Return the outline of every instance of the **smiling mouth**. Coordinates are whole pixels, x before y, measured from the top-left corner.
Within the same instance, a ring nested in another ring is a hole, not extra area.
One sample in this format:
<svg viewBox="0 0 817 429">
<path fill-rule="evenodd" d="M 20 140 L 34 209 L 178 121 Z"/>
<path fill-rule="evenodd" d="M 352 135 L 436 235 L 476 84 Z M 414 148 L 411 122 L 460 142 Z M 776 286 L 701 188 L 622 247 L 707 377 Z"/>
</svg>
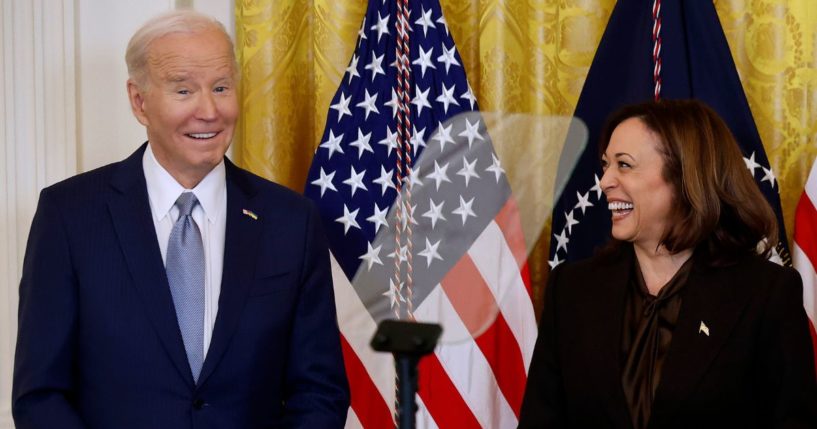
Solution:
<svg viewBox="0 0 817 429">
<path fill-rule="evenodd" d="M 632 212 L 634 205 L 630 202 L 624 202 L 617 201 L 608 203 L 608 208 L 612 213 L 614 218 L 623 217 Z"/>
<path fill-rule="evenodd" d="M 185 135 L 187 136 L 194 139 L 204 140 L 209 139 L 214 137 L 219 133 L 217 132 L 209 132 L 205 133 L 190 133 Z"/>
</svg>

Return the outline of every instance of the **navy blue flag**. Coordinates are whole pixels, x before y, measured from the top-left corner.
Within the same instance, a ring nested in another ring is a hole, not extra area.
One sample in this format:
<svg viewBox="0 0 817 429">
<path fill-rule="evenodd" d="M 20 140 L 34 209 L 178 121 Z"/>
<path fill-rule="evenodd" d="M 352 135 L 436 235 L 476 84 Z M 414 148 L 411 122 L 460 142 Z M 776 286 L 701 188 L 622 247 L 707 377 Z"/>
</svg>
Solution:
<svg viewBox="0 0 817 429">
<path fill-rule="evenodd" d="M 554 208 L 552 216 L 552 235 L 549 265 L 553 268 L 561 262 L 577 260 L 591 256 L 595 249 L 607 241 L 610 235 L 611 219 L 598 182 L 602 174 L 598 157 L 598 141 L 607 116 L 623 105 L 654 100 L 653 59 L 653 2 L 641 0 L 618 0 L 593 60 L 574 115 L 585 122 L 589 132 L 589 143 L 582 154 L 570 179 Z M 661 99 L 696 98 L 711 106 L 724 120 L 731 130 L 742 150 L 746 164 L 777 215 L 780 231 L 775 253 L 784 264 L 791 265 L 778 192 L 778 185 L 767 158 L 713 3 L 709 0 L 675 0 L 663 2 L 660 10 L 661 26 Z"/>
<path fill-rule="evenodd" d="M 439 322 L 444 330 L 440 346 L 420 363 L 418 427 L 465 428 L 516 426 L 536 333 L 536 325 L 526 268 L 525 246 L 509 184 L 466 76 L 438 0 L 411 0 L 408 20 L 410 84 L 408 95 L 410 140 L 401 156 L 411 159 L 411 173 L 401 181 L 397 165 L 398 141 L 397 41 L 403 34 L 397 27 L 397 1 L 371 0 L 358 36 L 357 46 L 329 108 L 325 129 L 312 162 L 304 193 L 318 205 L 335 262 L 333 276 L 346 366 L 352 392 L 351 426 L 371 428 L 394 427 L 390 417 L 394 407 L 394 365 L 390 355 L 372 353 L 368 344 L 378 322 L 389 317 Z M 398 193 L 398 187 L 411 187 L 411 193 Z"/>
</svg>

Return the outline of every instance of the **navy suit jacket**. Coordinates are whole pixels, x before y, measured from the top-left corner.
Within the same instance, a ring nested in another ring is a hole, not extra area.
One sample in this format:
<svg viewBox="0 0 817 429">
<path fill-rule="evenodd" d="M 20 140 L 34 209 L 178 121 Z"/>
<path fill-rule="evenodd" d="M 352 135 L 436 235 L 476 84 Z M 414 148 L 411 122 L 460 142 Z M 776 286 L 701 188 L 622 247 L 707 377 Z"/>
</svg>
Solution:
<svg viewBox="0 0 817 429">
<path fill-rule="evenodd" d="M 723 267 L 708 267 L 707 260 L 696 253 L 687 283 L 681 291 L 682 304 L 654 400 L 648 427 L 652 429 L 721 428 L 817 428 L 817 380 L 807 318 L 803 305 L 801 278 L 795 270 L 779 266 L 756 256 L 746 257 L 734 265 Z M 633 428 L 621 381 L 624 358 L 621 339 L 626 295 L 635 256 L 631 245 L 623 245 L 620 250 L 575 263 L 559 265 L 551 274 L 521 412 L 519 428 Z M 701 333 L 701 321 L 708 327 L 708 334 Z"/>
<path fill-rule="evenodd" d="M 151 214 L 142 165 L 144 145 L 126 160 L 74 177 L 43 190 L 31 228 L 20 287 L 19 327 L 13 379 L 13 413 L 17 429 L 132 428 L 342 428 L 349 402 L 334 302 L 327 248 L 316 209 L 301 196 L 238 168 L 226 159 L 227 215 L 222 285 L 214 331 L 198 383 L 194 383 L 178 325 Z M 246 209 L 255 214 L 257 219 L 242 213 Z"/>
</svg>

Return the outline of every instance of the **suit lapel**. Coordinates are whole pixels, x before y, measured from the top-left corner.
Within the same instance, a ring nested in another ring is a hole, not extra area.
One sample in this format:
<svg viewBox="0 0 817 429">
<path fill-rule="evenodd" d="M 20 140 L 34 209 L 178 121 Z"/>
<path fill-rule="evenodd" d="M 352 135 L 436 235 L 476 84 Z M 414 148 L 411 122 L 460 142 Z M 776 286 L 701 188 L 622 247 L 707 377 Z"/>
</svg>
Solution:
<svg viewBox="0 0 817 429">
<path fill-rule="evenodd" d="M 227 211 L 223 270 L 217 317 L 210 345 L 199 379 L 200 387 L 212 373 L 223 355 L 238 324 L 248 295 L 249 289 L 254 279 L 256 261 L 258 257 L 263 229 L 264 218 L 254 218 L 243 213 L 245 209 L 255 213 L 260 213 L 260 209 L 254 199 L 256 191 L 239 169 L 232 164 L 229 160 L 225 159 L 227 186 Z"/>
<path fill-rule="evenodd" d="M 606 318 L 611 322 L 603 327 L 605 348 L 608 352 L 610 357 L 608 361 L 610 366 L 604 370 L 613 376 L 608 382 L 612 393 L 608 405 L 608 410 L 614 422 L 616 427 L 631 427 L 632 421 L 628 409 L 621 378 L 623 362 L 621 346 L 625 302 L 632 272 L 634 252 L 631 246 L 626 246 L 618 263 L 614 264 L 605 276 L 609 283 L 607 287 L 610 291 L 606 299 L 608 299 L 606 308 L 610 313 Z"/>
<path fill-rule="evenodd" d="M 631 421 L 627 408 L 620 375 L 622 370 L 621 335 L 626 294 L 632 269 L 634 255 L 631 246 L 624 244 L 617 254 L 603 262 L 587 273 L 589 280 L 588 284 L 595 285 L 593 290 L 588 292 L 586 296 L 580 297 L 585 307 L 579 316 L 578 323 L 585 326 L 592 331 L 581 334 L 582 338 L 586 338 L 593 343 L 583 346 L 589 352 L 582 358 L 581 365 L 588 376 L 586 380 L 598 380 L 605 392 L 609 392 L 606 403 L 607 413 L 615 423 L 615 427 L 630 427 Z"/>
<path fill-rule="evenodd" d="M 145 309 L 164 347 L 170 358 L 188 384 L 193 385 L 192 375 L 187 359 L 160 251 L 152 218 L 144 175 L 141 165 L 145 144 L 140 149 L 120 164 L 120 168 L 114 173 L 111 183 L 116 191 L 108 201 L 108 205 L 114 227 L 135 287 Z"/>
<path fill-rule="evenodd" d="M 670 415 L 673 411 L 694 389 L 731 333 L 748 300 L 748 294 L 740 294 L 739 285 L 743 283 L 736 267 L 714 268 L 706 267 L 702 258 L 698 257 L 682 294 L 682 306 L 664 366 L 653 406 L 653 415 Z M 705 325 L 708 335 L 702 331 L 702 323 Z"/>
</svg>

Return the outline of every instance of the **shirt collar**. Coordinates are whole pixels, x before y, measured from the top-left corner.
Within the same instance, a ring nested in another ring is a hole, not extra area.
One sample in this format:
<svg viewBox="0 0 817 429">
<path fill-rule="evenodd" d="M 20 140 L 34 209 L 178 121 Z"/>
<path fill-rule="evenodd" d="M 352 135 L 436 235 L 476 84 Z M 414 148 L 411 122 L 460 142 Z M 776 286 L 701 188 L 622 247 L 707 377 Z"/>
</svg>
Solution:
<svg viewBox="0 0 817 429">
<path fill-rule="evenodd" d="M 143 166 L 149 198 L 155 220 L 160 220 L 168 215 L 178 198 L 186 189 L 178 183 L 156 159 L 149 143 L 143 156 Z M 226 172 L 223 160 L 215 167 L 191 190 L 195 195 L 208 221 L 215 222 L 221 212 L 220 196 L 226 191 Z"/>
</svg>

